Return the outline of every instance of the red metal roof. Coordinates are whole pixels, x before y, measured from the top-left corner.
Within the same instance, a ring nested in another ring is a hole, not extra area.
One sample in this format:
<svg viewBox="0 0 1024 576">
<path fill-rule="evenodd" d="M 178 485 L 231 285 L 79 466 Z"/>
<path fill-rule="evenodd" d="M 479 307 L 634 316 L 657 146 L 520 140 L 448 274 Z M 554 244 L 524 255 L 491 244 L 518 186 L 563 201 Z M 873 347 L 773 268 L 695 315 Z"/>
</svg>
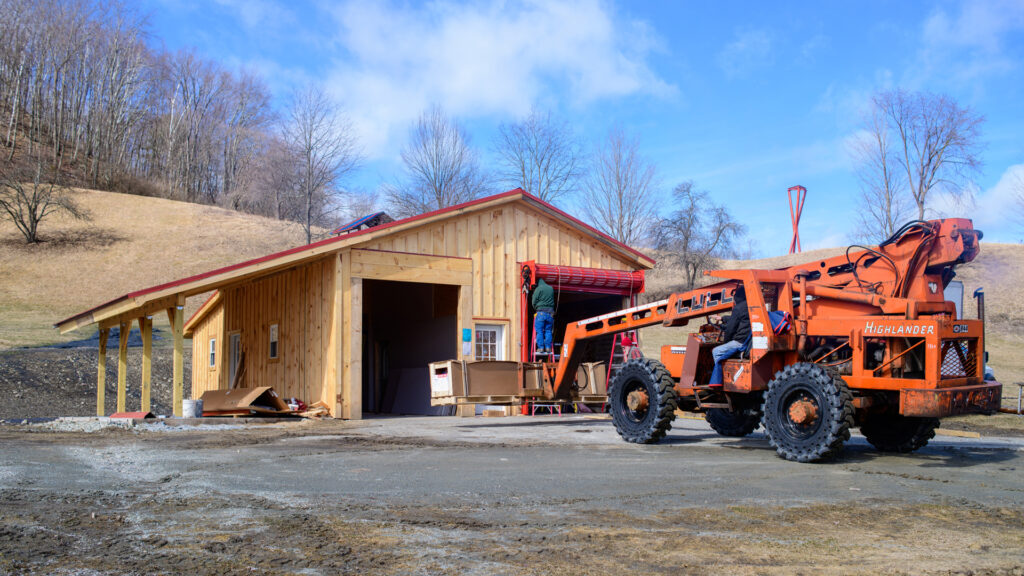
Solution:
<svg viewBox="0 0 1024 576">
<path fill-rule="evenodd" d="M 536 204 L 569 220 L 576 226 L 582 228 L 639 257 L 653 261 L 653 259 L 599 231 L 546 202 L 526 192 L 519 187 L 505 192 L 456 205 L 409 217 L 371 228 L 327 239 L 249 260 L 129 293 L 60 321 L 56 325 L 63 324 L 113 304 L 240 269 L 267 262 L 310 249 L 342 242 L 348 243 L 353 238 L 445 214 L 462 210 L 481 204 L 504 198 L 521 195 L 523 199 Z"/>
</svg>

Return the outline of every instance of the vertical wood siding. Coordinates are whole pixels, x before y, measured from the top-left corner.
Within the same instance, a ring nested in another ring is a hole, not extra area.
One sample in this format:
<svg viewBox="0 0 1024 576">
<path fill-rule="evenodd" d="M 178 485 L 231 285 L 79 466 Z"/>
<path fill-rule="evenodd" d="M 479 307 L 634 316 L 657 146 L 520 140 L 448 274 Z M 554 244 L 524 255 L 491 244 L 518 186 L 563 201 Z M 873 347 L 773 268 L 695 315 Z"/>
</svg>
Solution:
<svg viewBox="0 0 1024 576">
<path fill-rule="evenodd" d="M 310 403 L 327 400 L 333 393 L 333 378 L 336 372 L 331 331 L 334 311 L 335 258 L 330 257 L 315 262 L 222 290 L 222 302 L 217 312 L 212 313 L 195 328 L 193 346 L 195 358 L 205 358 L 208 332 L 219 329 L 221 342 L 217 371 L 193 369 L 193 394 L 199 394 L 208 389 L 226 389 L 229 385 L 228 349 L 227 334 L 239 331 L 246 370 L 241 385 L 245 387 L 272 386 L 282 398 L 295 397 Z M 278 323 L 278 360 L 270 360 L 269 326 Z"/>
<path fill-rule="evenodd" d="M 225 360 L 224 352 L 227 348 L 223 336 L 223 309 L 222 304 L 217 304 L 195 328 L 192 337 L 192 399 L 199 399 L 204 391 L 218 388 L 219 375 Z M 215 368 L 210 370 L 208 359 L 210 338 L 216 338 L 218 348 Z"/>
</svg>

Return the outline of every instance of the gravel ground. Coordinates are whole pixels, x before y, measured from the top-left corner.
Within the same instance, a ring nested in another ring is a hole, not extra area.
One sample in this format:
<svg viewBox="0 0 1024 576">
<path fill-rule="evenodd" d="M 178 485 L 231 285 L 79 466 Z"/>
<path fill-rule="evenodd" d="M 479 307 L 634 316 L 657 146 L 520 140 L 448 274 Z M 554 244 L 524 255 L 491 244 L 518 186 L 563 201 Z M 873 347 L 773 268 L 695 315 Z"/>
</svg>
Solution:
<svg viewBox="0 0 1024 576">
<path fill-rule="evenodd" d="M 66 416 L 94 416 L 96 411 L 97 349 L 95 345 L 89 347 L 67 348 L 31 348 L 0 351 L 0 419 L 40 418 Z M 162 341 L 154 346 L 152 359 L 151 410 L 154 414 L 172 414 L 172 388 L 171 383 L 173 348 Z M 126 408 L 130 411 L 140 410 L 141 348 L 129 348 Z M 105 405 L 107 415 L 116 411 L 118 361 L 116 341 L 110 340 L 107 357 Z M 190 398 L 191 347 L 186 345 L 184 357 L 184 398 Z"/>
<path fill-rule="evenodd" d="M 744 439 L 719 438 L 701 420 L 679 419 L 664 443 L 648 447 L 621 442 L 606 418 L 598 416 L 514 418 L 407 418 L 262 424 L 228 428 L 179 427 L 157 424 L 87 433 L 53 432 L 43 425 L 0 427 L 0 574 L 454 574 L 823 574 L 1024 575 L 1024 494 L 1019 477 L 1024 465 L 1024 440 L 940 438 L 913 455 L 880 455 L 855 435 L 841 461 L 823 465 L 802 465 L 778 459 L 760 432 Z"/>
</svg>

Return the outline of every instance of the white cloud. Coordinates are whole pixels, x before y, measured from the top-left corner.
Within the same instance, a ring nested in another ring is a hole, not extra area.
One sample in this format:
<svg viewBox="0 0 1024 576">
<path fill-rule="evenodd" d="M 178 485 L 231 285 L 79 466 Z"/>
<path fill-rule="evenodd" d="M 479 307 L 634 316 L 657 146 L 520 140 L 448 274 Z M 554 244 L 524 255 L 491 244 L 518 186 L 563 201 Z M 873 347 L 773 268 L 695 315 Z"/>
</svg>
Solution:
<svg viewBox="0 0 1024 576">
<path fill-rule="evenodd" d="M 214 0 L 217 4 L 234 12 L 245 27 L 251 30 L 256 29 L 263 31 L 268 27 L 279 27 L 296 22 L 294 15 L 282 5 L 271 0 Z"/>
<path fill-rule="evenodd" d="M 1010 232 L 1016 224 L 1015 218 L 1019 217 L 1020 195 L 1024 195 L 1024 164 L 1017 164 L 1007 168 L 994 186 L 986 190 L 976 192 L 972 201 L 965 204 L 947 195 L 937 197 L 929 211 L 938 216 L 949 217 L 968 217 L 972 219 L 975 227 L 984 231 L 991 238 L 1002 238 L 1004 242 L 1011 238 Z"/>
<path fill-rule="evenodd" d="M 981 77 L 1004 72 L 1020 65 L 1002 49 L 1006 38 L 1014 32 L 1024 29 L 1024 4 L 1018 0 L 965 2 L 960 5 L 958 13 L 951 14 L 940 8 L 932 12 L 922 26 L 921 46 L 918 56 L 918 61 L 908 72 L 908 77 L 903 84 L 926 84 L 927 79 L 934 76 L 940 76 L 948 81 L 964 84 L 974 81 Z"/>
<path fill-rule="evenodd" d="M 637 94 L 670 95 L 677 89 L 654 74 L 647 62 L 648 55 L 660 45 L 648 24 L 630 21 L 596 0 L 564 0 L 555 2 L 494 0 L 466 5 L 438 2 L 415 8 L 377 3 L 347 2 L 331 9 L 338 28 L 336 39 L 339 55 L 326 79 L 330 90 L 339 96 L 361 132 L 370 155 L 386 154 L 397 132 L 403 132 L 421 112 L 435 102 L 457 117 L 510 116 L 526 114 L 534 102 L 557 91 L 569 104 L 584 105 L 596 100 Z"/>
<path fill-rule="evenodd" d="M 717 60 L 719 65 L 728 76 L 733 77 L 746 75 L 756 69 L 771 65 L 774 59 L 772 48 L 772 39 L 769 33 L 764 30 L 755 29 L 737 31 L 734 40 L 725 46 L 718 56 Z"/>
</svg>

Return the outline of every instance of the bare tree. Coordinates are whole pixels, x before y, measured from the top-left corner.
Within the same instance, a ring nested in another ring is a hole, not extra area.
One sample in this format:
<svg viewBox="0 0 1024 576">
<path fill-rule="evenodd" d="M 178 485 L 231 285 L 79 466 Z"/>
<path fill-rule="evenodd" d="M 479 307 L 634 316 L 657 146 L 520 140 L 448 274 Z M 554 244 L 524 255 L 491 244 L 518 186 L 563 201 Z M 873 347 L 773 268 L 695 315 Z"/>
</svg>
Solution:
<svg viewBox="0 0 1024 576">
<path fill-rule="evenodd" d="M 312 228 L 333 210 L 343 178 L 358 167 L 361 157 L 354 129 L 350 122 L 340 113 L 336 105 L 319 87 L 311 86 L 294 92 L 291 105 L 286 115 L 283 133 L 291 152 L 298 161 L 298 189 L 304 205 L 299 221 L 305 230 L 308 243 L 312 241 Z"/>
<path fill-rule="evenodd" d="M 44 157 L 38 148 L 30 162 L 6 165 L 0 172 L 0 207 L 3 211 L 3 216 L 12 221 L 28 243 L 36 243 L 40 241 L 39 226 L 44 219 L 57 212 L 63 212 L 80 219 L 88 218 L 88 214 L 70 197 L 66 188 L 59 183 L 59 174 Z"/>
<path fill-rule="evenodd" d="M 981 168 L 980 128 L 985 118 L 945 95 L 922 92 L 909 93 L 901 90 L 878 93 L 873 100 L 873 105 L 880 118 L 876 126 L 886 128 L 893 138 L 891 154 L 883 158 L 888 172 L 899 173 L 917 208 L 918 218 L 923 219 L 934 192 L 945 192 L 960 200 L 970 198 L 974 177 Z M 885 186 L 876 178 L 875 190 Z"/>
<path fill-rule="evenodd" d="M 854 159 L 861 188 L 857 230 L 854 234 L 858 239 L 870 243 L 876 243 L 890 237 L 909 217 L 910 209 L 905 176 L 898 168 L 899 160 L 894 144 L 892 131 L 888 125 L 887 118 L 879 108 L 873 108 L 865 124 L 863 137 L 853 143 L 850 148 L 850 154 Z"/>
<path fill-rule="evenodd" d="M 398 184 L 384 186 L 385 195 L 391 210 L 396 217 L 409 216 L 443 208 L 471 200 L 483 194 L 489 182 L 488 177 L 481 171 L 477 154 L 470 146 L 469 137 L 457 122 L 447 116 L 439 106 L 434 106 L 420 116 L 410 133 L 410 140 L 401 152 L 405 175 L 404 180 Z"/>
<path fill-rule="evenodd" d="M 684 269 L 686 280 L 685 291 L 694 288 L 701 273 L 712 267 L 718 259 L 727 255 L 736 243 L 745 233 L 745 227 L 734 220 L 725 206 L 717 205 L 709 198 L 708 192 L 697 190 L 692 180 L 677 185 L 672 194 L 673 205 L 679 207 L 666 218 L 658 219 L 656 246 L 668 252 L 667 259 Z"/>
<path fill-rule="evenodd" d="M 1014 219 L 1020 228 L 1024 230 L 1024 170 L 1019 170 L 1013 175 L 1011 183 L 1013 194 L 1013 198 L 1012 207 Z"/>
<path fill-rule="evenodd" d="M 587 181 L 584 197 L 595 224 L 615 239 L 628 245 L 635 244 L 648 234 L 654 221 L 656 188 L 656 168 L 639 155 L 638 139 L 629 136 L 620 128 L 613 128 L 605 140 L 599 143 Z"/>
<path fill-rule="evenodd" d="M 527 117 L 513 124 L 501 124 L 495 145 L 500 167 L 499 177 L 511 186 L 517 186 L 546 202 L 552 202 L 574 191 L 582 174 L 583 156 L 582 148 L 568 123 L 554 119 L 549 112 L 543 113 L 533 110 Z"/>
</svg>

